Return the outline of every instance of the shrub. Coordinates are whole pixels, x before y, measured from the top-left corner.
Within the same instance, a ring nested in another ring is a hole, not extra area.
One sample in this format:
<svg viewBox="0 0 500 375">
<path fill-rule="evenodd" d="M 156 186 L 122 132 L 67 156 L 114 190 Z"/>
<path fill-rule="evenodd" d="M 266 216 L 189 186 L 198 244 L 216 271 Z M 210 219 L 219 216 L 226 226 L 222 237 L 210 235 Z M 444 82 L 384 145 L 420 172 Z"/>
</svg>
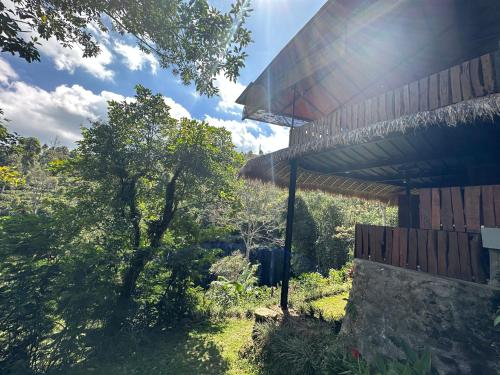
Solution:
<svg viewBox="0 0 500 375">
<path fill-rule="evenodd" d="M 328 273 L 328 277 L 329 283 L 334 284 L 341 284 L 347 282 L 350 277 L 350 273 L 352 268 L 352 263 L 349 263 L 345 265 L 345 266 L 338 270 L 336 269 L 330 269 Z"/>
<path fill-rule="evenodd" d="M 145 268 L 143 276 L 138 281 L 138 292 L 134 301 L 137 309 L 132 322 L 133 327 L 169 326 L 173 323 L 185 319 L 195 320 L 206 314 L 206 307 L 204 303 L 204 292 L 201 285 L 207 276 L 209 268 L 219 251 L 215 249 L 211 250 L 195 247 L 185 247 L 177 249 L 165 249 L 164 253 L 151 261 L 149 265 Z"/>
<path fill-rule="evenodd" d="M 247 259 L 239 251 L 235 251 L 229 256 L 224 257 L 215 262 L 210 268 L 210 273 L 218 277 L 223 277 L 230 281 L 238 281 L 241 277 L 243 273 L 247 271 L 251 267 L 255 267 L 255 274 L 257 266 L 251 266 Z"/>
<path fill-rule="evenodd" d="M 254 342 L 252 348 L 246 351 L 265 374 L 287 374 L 291 375 L 308 374 L 354 374 L 358 366 L 358 361 L 342 352 L 336 341 L 336 336 L 329 324 L 311 319 L 291 318 L 279 325 L 270 323 L 256 324 L 254 331 Z"/>
<path fill-rule="evenodd" d="M 252 346 L 247 348 L 243 354 L 251 360 L 266 374 L 286 374 L 290 375 L 311 374 L 392 375 L 423 375 L 436 374 L 432 368 L 429 352 L 418 353 L 403 342 L 399 345 L 406 357 L 404 360 L 393 360 L 379 356 L 372 363 L 367 363 L 355 348 L 347 352 L 338 340 L 333 325 L 313 319 L 296 317 L 291 317 L 280 324 L 272 323 L 263 323 L 255 325 Z"/>
<path fill-rule="evenodd" d="M 251 301 L 258 300 L 259 295 L 266 291 L 266 288 L 260 288 L 256 287 L 257 279 L 256 275 L 258 266 L 250 263 L 243 256 L 238 253 L 233 253 L 231 256 L 225 257 L 213 264 L 210 270 L 212 273 L 218 276 L 217 280 L 213 281 L 210 285 L 205 297 L 211 305 L 211 309 L 214 315 L 228 315 L 231 310 L 246 305 Z"/>
<path fill-rule="evenodd" d="M 349 274 L 350 266 L 349 264 L 338 270 L 331 269 L 328 273 L 328 277 L 323 277 L 319 272 L 307 273 L 303 274 L 299 277 L 290 281 L 290 301 L 293 306 L 299 309 L 303 303 L 326 296 L 336 295 L 337 294 L 348 291 L 350 288 Z"/>
<path fill-rule="evenodd" d="M 298 286 L 309 294 L 313 295 L 318 294 L 318 292 L 328 284 L 328 279 L 323 277 L 320 273 L 315 272 L 307 273 L 301 275 L 298 279 Z"/>
</svg>

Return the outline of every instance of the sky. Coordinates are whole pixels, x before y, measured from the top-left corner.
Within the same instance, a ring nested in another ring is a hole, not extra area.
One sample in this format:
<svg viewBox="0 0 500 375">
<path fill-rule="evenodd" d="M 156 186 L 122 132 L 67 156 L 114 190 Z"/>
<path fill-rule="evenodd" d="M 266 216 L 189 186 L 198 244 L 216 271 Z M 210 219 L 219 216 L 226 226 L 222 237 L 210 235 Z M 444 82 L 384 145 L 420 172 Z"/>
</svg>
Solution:
<svg viewBox="0 0 500 375">
<path fill-rule="evenodd" d="M 55 40 L 43 41 L 39 49 L 41 53 L 41 62 L 28 63 L 18 57 L 4 52 L 0 52 L 0 105 L 8 122 L 9 129 L 23 136 L 36 136 L 49 145 L 62 144 L 73 148 L 80 137 L 81 126 L 88 126 L 90 120 L 105 119 L 108 100 L 121 100 L 134 95 L 134 86 L 138 83 L 164 95 L 172 116 L 177 118 L 186 117 L 206 121 L 213 126 L 224 127 L 231 131 L 233 141 L 239 150 L 257 152 L 260 148 L 265 153 L 288 147 L 288 128 L 240 119 L 242 108 L 234 102 L 248 84 L 255 79 L 286 44 L 319 9 L 326 0 L 252 0 L 253 11 L 246 25 L 251 30 L 253 42 L 246 50 L 249 56 L 237 82 L 232 82 L 223 77 L 217 79 L 220 96 L 211 98 L 198 95 L 193 86 L 183 86 L 170 71 L 161 69 L 153 56 L 142 53 L 130 37 L 117 35 L 99 35 L 98 40 L 101 46 L 101 52 L 96 58 L 83 58 L 81 48 L 70 49 L 62 47 Z M 210 0 L 211 4 L 222 9 L 228 8 L 229 0 Z"/>
</svg>

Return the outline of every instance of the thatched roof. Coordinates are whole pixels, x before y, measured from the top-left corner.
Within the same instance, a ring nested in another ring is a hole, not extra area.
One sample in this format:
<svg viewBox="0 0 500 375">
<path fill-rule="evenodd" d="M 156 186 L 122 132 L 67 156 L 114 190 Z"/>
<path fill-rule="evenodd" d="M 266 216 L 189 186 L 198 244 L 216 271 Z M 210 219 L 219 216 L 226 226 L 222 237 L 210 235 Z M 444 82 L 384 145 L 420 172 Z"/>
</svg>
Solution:
<svg viewBox="0 0 500 375">
<path fill-rule="evenodd" d="M 413 169 L 421 168 L 432 159 L 433 168 L 438 168 L 437 162 L 443 163 L 436 171 L 450 169 L 452 164 L 459 167 L 466 162 L 459 158 L 475 156 L 475 163 L 480 167 L 477 157 L 491 151 L 485 159 L 494 163 L 498 157 L 496 145 L 500 139 L 500 94 L 494 94 L 485 97 L 461 102 L 431 111 L 424 111 L 400 117 L 394 120 L 379 122 L 366 127 L 323 137 L 315 141 L 297 145 L 252 159 L 241 170 L 241 176 L 272 182 L 280 186 L 287 186 L 289 178 L 289 161 L 297 158 L 299 165 L 297 187 L 304 189 L 317 189 L 329 192 L 374 199 L 389 200 L 405 190 L 400 180 L 389 181 L 386 166 L 398 170 L 410 170 L 409 163 Z M 362 147 L 377 143 L 377 147 L 384 147 L 384 139 L 395 143 L 404 138 L 404 142 L 420 139 L 434 140 L 434 146 L 425 148 L 423 144 L 412 142 L 415 152 L 414 159 L 393 156 L 394 163 L 387 157 L 390 153 L 385 149 L 385 157 L 378 159 L 373 153 L 368 157 L 360 155 L 341 170 L 336 163 L 342 152 L 355 152 Z M 431 178 L 428 166 L 425 175 L 417 170 L 412 172 L 418 183 L 414 187 L 433 186 L 460 181 L 460 171 L 454 173 L 453 178 L 447 180 Z M 475 173 L 472 177 L 470 171 L 464 168 L 464 178 L 468 179 L 467 184 L 488 182 L 489 175 Z M 438 149 L 441 145 L 445 152 L 439 157 L 432 151 L 431 159 L 428 149 Z M 363 173 L 350 174 L 349 169 L 359 171 Z M 436 145 L 436 139 L 442 143 Z M 471 137 L 475 133 L 480 135 Z M 450 141 L 453 147 L 448 146 Z M 372 167 L 368 168 L 368 162 Z"/>
</svg>

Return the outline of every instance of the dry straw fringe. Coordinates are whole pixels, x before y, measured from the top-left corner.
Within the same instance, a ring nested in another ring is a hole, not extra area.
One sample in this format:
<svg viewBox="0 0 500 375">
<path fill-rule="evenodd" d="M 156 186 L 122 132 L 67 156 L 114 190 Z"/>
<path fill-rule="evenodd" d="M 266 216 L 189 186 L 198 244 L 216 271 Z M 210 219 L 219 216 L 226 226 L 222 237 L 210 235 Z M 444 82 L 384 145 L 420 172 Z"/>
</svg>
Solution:
<svg viewBox="0 0 500 375">
<path fill-rule="evenodd" d="M 431 127 L 444 127 L 473 126 L 477 124 L 489 123 L 493 125 L 497 124 L 500 117 L 500 94 L 495 94 L 484 97 L 465 101 L 430 111 L 424 111 L 413 114 L 402 116 L 394 120 L 378 122 L 366 127 L 325 137 L 318 140 L 300 144 L 252 159 L 241 170 L 242 176 L 261 174 L 267 175 L 264 170 L 259 173 L 260 168 L 270 168 L 271 158 L 274 165 L 280 162 L 302 157 L 308 154 L 320 152 L 335 148 L 374 141 L 392 134 L 405 134 Z"/>
</svg>

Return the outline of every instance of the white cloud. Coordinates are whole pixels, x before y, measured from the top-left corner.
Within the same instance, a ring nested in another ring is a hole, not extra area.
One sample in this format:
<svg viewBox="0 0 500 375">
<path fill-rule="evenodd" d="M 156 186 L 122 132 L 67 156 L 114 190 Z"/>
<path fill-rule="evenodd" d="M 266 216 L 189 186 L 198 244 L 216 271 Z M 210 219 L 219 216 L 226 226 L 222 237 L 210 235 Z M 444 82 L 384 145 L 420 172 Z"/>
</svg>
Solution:
<svg viewBox="0 0 500 375">
<path fill-rule="evenodd" d="M 167 97 L 164 97 L 164 102 L 170 107 L 170 111 L 169 112 L 170 116 L 176 119 L 186 118 L 191 119 L 191 115 L 189 112 L 185 107 L 180 104 L 176 102 L 171 98 Z"/>
<path fill-rule="evenodd" d="M 35 136 L 40 138 L 42 142 L 49 143 L 56 138 L 62 143 L 69 146 L 74 146 L 74 142 L 81 138 L 81 125 L 87 126 L 89 120 L 105 119 L 107 111 L 107 102 L 111 100 L 121 101 L 135 99 L 108 91 L 103 91 L 95 93 L 79 85 L 61 85 L 50 91 L 19 81 L 10 81 L 18 77 L 16 73 L 5 61 L 0 59 L 0 83 L 5 81 L 8 85 L 0 85 L 0 106 L 4 111 L 4 116 L 10 120 L 8 124 L 9 129 L 25 136 Z M 170 108 L 171 117 L 178 118 L 184 117 L 191 118 L 190 113 L 181 105 L 171 98 L 165 97 L 165 102 Z"/>
<path fill-rule="evenodd" d="M 80 125 L 88 125 L 88 120 L 95 120 L 105 117 L 108 100 L 115 99 L 124 100 L 123 96 L 103 90 L 100 94 L 95 94 L 79 85 L 68 86 L 64 85 L 58 86 L 54 91 L 47 91 L 35 86 L 19 81 L 12 83 L 6 90 L 0 90 L 0 102 L 5 112 L 5 117 L 11 120 L 8 124 L 10 130 L 18 132 L 22 135 L 39 137 L 44 142 L 50 142 L 57 138 L 64 144 L 70 146 L 81 137 L 80 132 Z"/>
<path fill-rule="evenodd" d="M 130 70 L 134 71 L 138 70 L 142 70 L 145 65 L 149 64 L 152 74 L 156 74 L 159 66 L 158 60 L 151 54 L 148 54 L 142 51 L 139 47 L 116 41 L 114 44 L 114 50 L 122 56 L 122 61 Z"/>
<path fill-rule="evenodd" d="M 219 89 L 219 93 L 220 99 L 217 105 L 216 109 L 219 111 L 235 115 L 241 115 L 242 106 L 236 103 L 236 100 L 244 90 L 245 86 L 238 82 L 234 82 L 225 77 L 223 74 L 219 74 L 216 79 L 216 85 Z"/>
<path fill-rule="evenodd" d="M 8 84 L 11 79 L 17 79 L 18 75 L 7 61 L 1 58 L 0 59 L 0 84 Z"/>
<path fill-rule="evenodd" d="M 205 121 L 213 126 L 220 127 L 224 127 L 232 133 L 232 139 L 234 144 L 242 151 L 249 151 L 258 152 L 259 147 L 266 153 L 288 147 L 289 135 L 289 129 L 285 127 L 275 126 L 270 126 L 271 130 L 271 134 L 265 134 L 258 123 L 246 120 L 245 121 L 225 120 L 212 117 L 209 115 L 205 115 Z"/>
<path fill-rule="evenodd" d="M 100 27 L 96 22 L 93 21 L 86 25 L 91 34 L 98 40 L 107 44 L 109 43 L 110 35 L 111 34 L 107 31 L 103 31 Z M 105 19 L 108 16 L 104 16 Z"/>
<path fill-rule="evenodd" d="M 113 56 L 109 49 L 103 44 L 99 44 L 101 49 L 99 54 L 95 57 L 87 58 L 83 58 L 83 52 L 80 47 L 66 48 L 61 45 L 55 38 L 51 38 L 47 41 L 43 41 L 39 49 L 43 53 L 48 56 L 51 57 L 55 65 L 56 69 L 68 71 L 73 74 L 76 68 L 81 68 L 97 78 L 104 80 L 112 80 L 114 76 L 114 72 L 107 67 L 113 61 Z"/>
</svg>

